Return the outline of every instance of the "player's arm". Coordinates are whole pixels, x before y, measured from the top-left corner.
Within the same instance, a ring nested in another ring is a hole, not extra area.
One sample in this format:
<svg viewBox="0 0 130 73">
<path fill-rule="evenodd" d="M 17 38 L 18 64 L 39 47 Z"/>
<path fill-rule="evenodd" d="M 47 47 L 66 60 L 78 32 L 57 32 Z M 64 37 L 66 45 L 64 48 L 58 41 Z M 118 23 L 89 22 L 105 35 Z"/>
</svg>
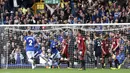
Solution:
<svg viewBox="0 0 130 73">
<path fill-rule="evenodd" d="M 112 53 L 113 45 L 113 41 L 111 44 L 110 51 L 108 52 Z"/>
<path fill-rule="evenodd" d="M 104 44 L 105 43 L 101 42 L 101 47 L 103 54 L 107 54 L 106 53 L 103 48 Z"/>
<path fill-rule="evenodd" d="M 117 46 L 112 50 L 115 51 L 119 46 L 119 40 L 116 40 Z"/>
<path fill-rule="evenodd" d="M 24 46 L 24 50 L 26 46 L 26 40 L 24 40 L 23 44 Z"/>
<path fill-rule="evenodd" d="M 96 40 L 94 40 L 94 50 L 93 54 L 95 57 L 96 45 Z"/>
<path fill-rule="evenodd" d="M 64 44 L 63 47 L 61 54 L 63 55 L 65 51 L 66 46 Z"/>
<path fill-rule="evenodd" d="M 87 52 L 86 43 L 85 44 L 86 39 L 84 38 L 83 37 L 84 42 L 83 40 L 84 43 L 83 47 L 84 45 L 83 49 L 84 47 L 84 51 L 85 53 L 84 54 L 85 56 Z"/>
</svg>

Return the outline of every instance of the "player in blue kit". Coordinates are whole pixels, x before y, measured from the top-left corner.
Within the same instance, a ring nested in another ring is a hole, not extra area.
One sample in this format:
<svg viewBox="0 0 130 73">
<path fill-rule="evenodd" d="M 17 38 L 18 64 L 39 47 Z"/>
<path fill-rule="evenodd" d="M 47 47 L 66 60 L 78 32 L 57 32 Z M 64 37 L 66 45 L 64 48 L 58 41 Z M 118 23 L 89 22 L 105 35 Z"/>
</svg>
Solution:
<svg viewBox="0 0 130 73">
<path fill-rule="evenodd" d="M 30 34 L 32 34 L 31 31 L 28 31 L 28 36 L 26 36 L 26 38 L 24 40 L 24 46 L 26 51 L 27 59 L 28 57 L 28 62 L 32 64 L 32 69 L 36 68 L 35 67 L 34 58 L 35 51 L 35 47 L 37 43 L 36 44 L 36 39 Z"/>
<path fill-rule="evenodd" d="M 56 39 L 52 40 L 50 42 L 51 54 L 52 52 L 51 59 L 52 61 L 57 60 L 58 64 L 58 68 L 59 66 L 59 59 L 61 58 L 60 53 L 57 49 L 57 47 L 58 43 Z"/>
</svg>

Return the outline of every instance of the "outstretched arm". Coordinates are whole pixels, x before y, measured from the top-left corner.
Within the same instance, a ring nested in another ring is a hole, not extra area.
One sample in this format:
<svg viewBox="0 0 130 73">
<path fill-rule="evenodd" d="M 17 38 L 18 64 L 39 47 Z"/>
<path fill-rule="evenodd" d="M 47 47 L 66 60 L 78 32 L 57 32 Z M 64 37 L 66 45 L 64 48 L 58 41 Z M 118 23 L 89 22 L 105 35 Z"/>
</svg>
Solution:
<svg viewBox="0 0 130 73">
<path fill-rule="evenodd" d="M 45 4 L 47 8 L 51 11 L 51 10 L 55 10 L 53 9 L 47 4 Z"/>
<path fill-rule="evenodd" d="M 48 4 L 45 4 L 48 9 L 50 10 L 52 16 L 53 12 L 54 14 L 55 9 L 51 8 Z"/>
<path fill-rule="evenodd" d="M 59 2 L 55 9 L 56 10 L 60 5 L 60 4 Z"/>
</svg>

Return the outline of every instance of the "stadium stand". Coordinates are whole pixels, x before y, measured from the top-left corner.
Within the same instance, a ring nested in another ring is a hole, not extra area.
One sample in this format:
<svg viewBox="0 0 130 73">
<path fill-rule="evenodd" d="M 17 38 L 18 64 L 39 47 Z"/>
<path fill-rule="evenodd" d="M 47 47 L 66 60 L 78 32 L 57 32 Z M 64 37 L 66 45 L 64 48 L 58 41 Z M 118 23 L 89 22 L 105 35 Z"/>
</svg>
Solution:
<svg viewBox="0 0 130 73">
<path fill-rule="evenodd" d="M 58 3 L 54 4 L 48 4 L 43 0 L 1 0 L 0 5 L 0 10 L 1 8 L 0 15 L 1 13 L 0 20 L 0 24 L 67 24 L 84 23 L 82 24 L 91 23 L 126 23 L 130 22 L 130 9 L 129 0 L 61 0 L 58 5 Z M 42 4 L 43 2 L 43 6 L 41 6 L 41 7 L 45 8 L 40 11 L 38 9 L 36 13 L 35 11 L 35 8 L 33 8 L 33 5 L 41 1 Z"/>
</svg>

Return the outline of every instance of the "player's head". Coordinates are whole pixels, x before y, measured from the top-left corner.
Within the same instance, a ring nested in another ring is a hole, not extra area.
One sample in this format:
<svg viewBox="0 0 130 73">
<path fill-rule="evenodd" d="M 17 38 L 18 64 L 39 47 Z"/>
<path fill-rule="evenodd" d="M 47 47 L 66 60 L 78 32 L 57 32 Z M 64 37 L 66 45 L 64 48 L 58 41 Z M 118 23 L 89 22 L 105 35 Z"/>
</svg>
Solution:
<svg viewBox="0 0 130 73">
<path fill-rule="evenodd" d="M 54 42 L 57 42 L 57 40 L 58 39 L 54 38 Z"/>
<path fill-rule="evenodd" d="M 107 33 L 104 37 L 104 39 L 108 39 L 109 35 Z"/>
<path fill-rule="evenodd" d="M 28 35 L 31 35 L 31 31 L 28 31 Z"/>
<path fill-rule="evenodd" d="M 120 38 L 120 34 L 118 32 L 115 36 L 115 38 Z"/>
<path fill-rule="evenodd" d="M 96 37 L 100 37 L 100 33 L 98 31 L 95 35 Z"/>
<path fill-rule="evenodd" d="M 78 34 L 76 35 L 81 36 L 81 30 L 79 28 L 78 33 Z"/>
<path fill-rule="evenodd" d="M 115 33 L 114 35 L 114 32 L 111 32 L 110 35 L 112 37 L 114 37 Z"/>
</svg>

